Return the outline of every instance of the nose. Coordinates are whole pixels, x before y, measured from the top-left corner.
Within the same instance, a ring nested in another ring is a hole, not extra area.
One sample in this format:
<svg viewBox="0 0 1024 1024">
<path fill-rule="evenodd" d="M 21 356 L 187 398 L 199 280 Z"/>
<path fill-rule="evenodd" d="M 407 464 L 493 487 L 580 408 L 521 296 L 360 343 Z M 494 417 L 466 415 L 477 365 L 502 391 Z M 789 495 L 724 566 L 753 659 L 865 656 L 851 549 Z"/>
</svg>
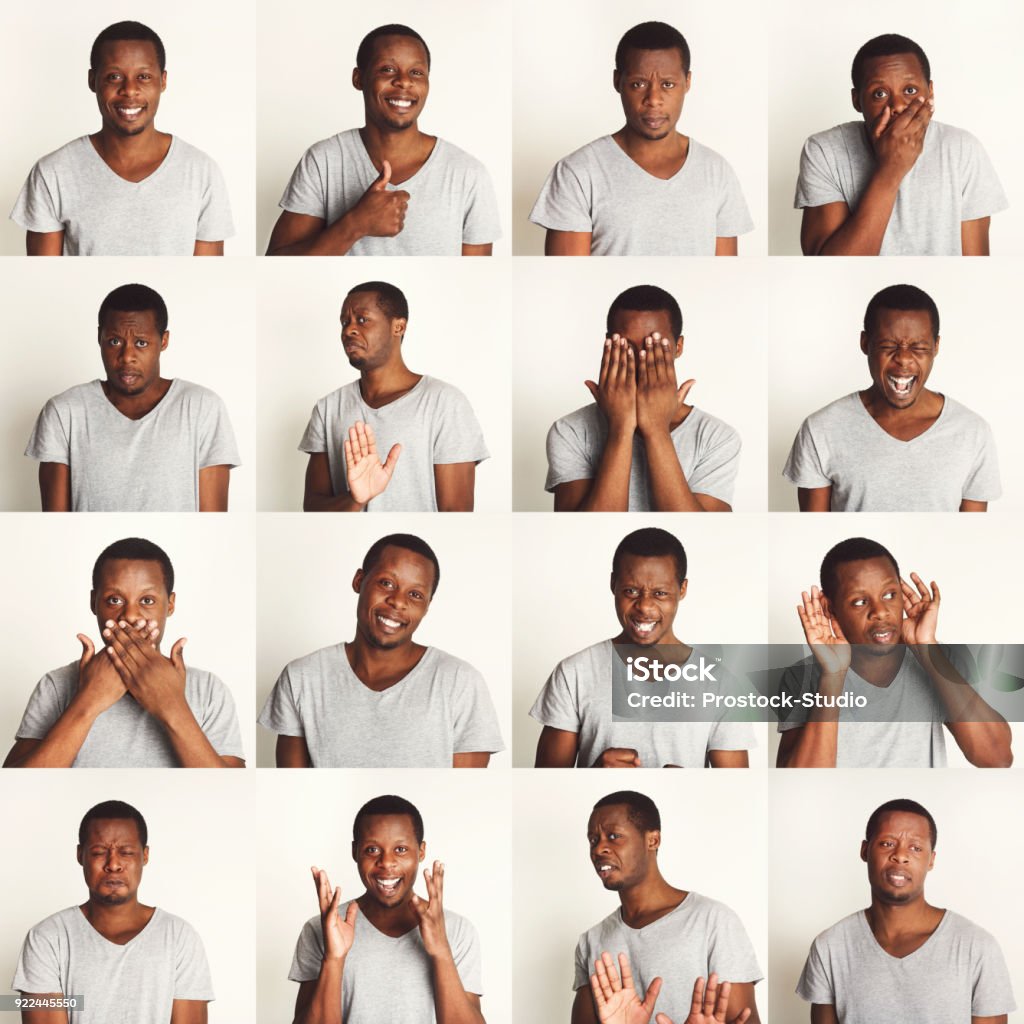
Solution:
<svg viewBox="0 0 1024 1024">
<path fill-rule="evenodd" d="M 114 851 L 111 851 L 108 855 L 104 867 L 107 872 L 120 872 L 123 866 L 118 854 Z"/>
<path fill-rule="evenodd" d="M 644 591 L 636 599 L 637 610 L 644 614 L 656 612 L 657 604 L 650 592 Z"/>
<path fill-rule="evenodd" d="M 645 90 L 644 99 L 644 105 L 648 107 L 660 107 L 664 101 L 663 91 L 660 82 L 654 81 L 649 82 L 649 87 Z"/>
</svg>

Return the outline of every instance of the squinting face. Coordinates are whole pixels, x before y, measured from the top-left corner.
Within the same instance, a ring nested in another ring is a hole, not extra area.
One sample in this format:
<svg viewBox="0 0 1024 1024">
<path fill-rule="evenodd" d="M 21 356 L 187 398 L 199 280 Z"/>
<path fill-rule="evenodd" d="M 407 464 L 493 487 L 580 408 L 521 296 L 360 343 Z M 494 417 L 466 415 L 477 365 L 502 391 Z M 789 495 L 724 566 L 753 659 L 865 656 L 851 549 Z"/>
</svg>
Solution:
<svg viewBox="0 0 1024 1024">
<path fill-rule="evenodd" d="M 861 332 L 861 348 L 868 358 L 868 364 L 875 391 L 893 408 L 904 409 L 912 407 L 923 392 L 939 349 L 939 338 L 934 334 L 930 314 L 924 310 L 905 311 L 880 309 L 871 332 Z"/>
<path fill-rule="evenodd" d="M 430 560 L 405 548 L 386 546 L 375 563 L 365 572 L 358 570 L 353 581 L 353 588 L 359 595 L 357 606 L 357 631 L 363 640 L 376 649 L 394 649 L 410 642 L 421 621 L 429 609 L 434 578 L 434 566 Z"/>
<path fill-rule="evenodd" d="M 391 319 L 379 306 L 377 292 L 356 292 L 348 294 L 342 307 L 340 319 L 342 331 L 341 337 L 346 356 L 352 366 L 362 371 L 376 369 L 386 364 L 393 356 L 401 343 L 406 323 L 402 318 Z"/>
<path fill-rule="evenodd" d="M 353 844 L 353 854 L 360 878 L 371 898 L 384 907 L 395 907 L 407 901 L 412 893 L 419 867 L 425 856 L 426 848 L 425 843 L 417 843 L 412 820 L 407 814 L 369 816 L 361 822 L 359 839 Z"/>
<path fill-rule="evenodd" d="M 673 133 L 681 113 L 685 96 L 690 86 L 690 73 L 684 71 L 681 52 L 675 48 L 655 50 L 630 50 L 626 52 L 622 69 L 615 72 L 613 82 L 620 96 L 627 126 L 632 133 L 646 140 L 657 141 Z"/>
<path fill-rule="evenodd" d="M 100 569 L 97 589 L 91 592 L 91 609 L 96 616 L 101 633 L 109 619 L 115 622 L 123 620 L 133 624 L 139 619 L 156 622 L 158 632 L 155 639 L 158 646 L 163 637 L 166 620 L 174 611 L 175 595 L 167 592 L 161 565 L 153 560 L 113 559 L 104 562 Z"/>
<path fill-rule="evenodd" d="M 77 854 L 92 901 L 110 906 L 121 905 L 135 900 L 144 867 L 148 860 L 148 848 L 141 845 L 136 822 L 129 819 L 97 819 L 89 823 L 84 842 L 78 848 Z"/>
<path fill-rule="evenodd" d="M 620 558 L 617 571 L 612 574 L 611 587 L 615 600 L 616 613 L 623 630 L 623 639 L 628 643 L 650 646 L 660 643 L 677 643 L 672 628 L 680 601 L 686 596 L 687 580 L 679 584 L 675 560 L 671 556 L 647 557 L 626 554 Z"/>
<path fill-rule="evenodd" d="M 921 96 L 928 100 L 933 98 L 932 82 L 926 81 L 921 63 L 915 54 L 908 53 L 871 58 L 864 63 L 863 80 L 860 89 L 852 89 L 853 107 L 863 115 L 865 122 L 872 125 L 888 107 L 893 115 L 898 115 Z"/>
<path fill-rule="evenodd" d="M 883 655 L 892 652 L 900 642 L 903 614 L 903 605 L 900 581 L 891 561 L 885 556 L 844 563 L 838 566 L 837 573 L 838 586 L 834 595 L 827 599 L 827 609 L 840 625 L 843 635 L 850 644 L 861 645 L 866 653 Z"/>
<path fill-rule="evenodd" d="M 862 842 L 861 857 L 867 865 L 869 882 L 874 898 L 891 905 L 906 904 L 924 896 L 925 878 L 934 865 L 935 854 L 931 846 L 930 831 L 927 820 L 918 814 L 906 812 L 891 812 L 882 818 L 875 833 L 870 840 Z"/>
<path fill-rule="evenodd" d="M 365 113 L 368 122 L 393 131 L 403 131 L 414 127 L 427 98 L 429 90 L 429 71 L 426 52 L 423 46 L 417 39 L 406 36 L 383 36 L 375 40 L 373 54 L 364 74 L 357 69 L 353 72 L 353 84 L 363 92 Z"/>
<path fill-rule="evenodd" d="M 161 95 L 166 86 L 166 72 L 159 69 L 156 46 L 148 40 L 120 40 L 107 42 L 101 46 L 98 67 L 89 71 L 89 86 L 96 96 L 104 127 L 124 136 L 138 135 L 151 125 L 155 118 Z"/>
<path fill-rule="evenodd" d="M 629 888 L 644 881 L 649 871 L 651 851 L 656 850 L 660 837 L 658 833 L 644 833 L 629 820 L 629 808 L 624 804 L 597 808 L 590 817 L 587 830 L 591 861 L 605 889 L 616 891 Z"/>
<path fill-rule="evenodd" d="M 98 335 L 102 361 L 109 387 L 123 396 L 141 395 L 160 380 L 160 353 L 168 346 L 169 332 L 160 333 L 153 310 L 137 312 L 110 311 L 106 316 Z"/>
</svg>

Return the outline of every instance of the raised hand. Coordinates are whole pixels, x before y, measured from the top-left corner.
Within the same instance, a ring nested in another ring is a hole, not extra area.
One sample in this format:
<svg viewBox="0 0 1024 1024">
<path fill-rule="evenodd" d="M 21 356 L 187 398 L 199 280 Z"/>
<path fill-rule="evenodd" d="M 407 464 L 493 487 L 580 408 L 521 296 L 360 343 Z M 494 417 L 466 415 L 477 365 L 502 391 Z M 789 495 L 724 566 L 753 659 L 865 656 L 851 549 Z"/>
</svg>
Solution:
<svg viewBox="0 0 1024 1024">
<path fill-rule="evenodd" d="M 911 646 L 935 643 L 938 613 L 941 599 L 939 589 L 935 581 L 931 581 L 931 590 L 926 586 L 921 578 L 915 573 L 910 574 L 916 590 L 901 578 L 900 582 L 903 595 L 903 603 L 905 614 L 902 625 L 901 638 L 903 642 Z"/>
<path fill-rule="evenodd" d="M 340 918 L 338 912 L 340 904 L 341 890 L 340 886 L 332 891 L 326 871 L 313 866 L 311 870 L 315 887 L 317 891 L 321 917 L 321 923 L 325 952 L 325 959 L 343 960 L 353 945 L 355 934 L 355 923 L 358 912 L 358 904 L 354 899 L 349 905 L 344 919 Z"/>
<path fill-rule="evenodd" d="M 642 767 L 638 751 L 631 748 L 608 748 L 599 755 L 592 767 L 599 768 L 637 768 Z"/>
<path fill-rule="evenodd" d="M 642 1001 L 636 991 L 627 954 L 619 952 L 618 957 L 621 979 L 610 953 L 604 951 L 595 963 L 595 974 L 591 975 L 591 988 L 599 1021 L 603 1024 L 645 1024 L 649 1021 L 662 986 L 662 980 L 659 976 L 652 980 Z"/>
<path fill-rule="evenodd" d="M 373 428 L 363 421 L 358 421 L 349 430 L 348 438 L 343 441 L 349 491 L 353 500 L 361 504 L 365 504 L 383 492 L 389 484 L 401 451 L 401 444 L 393 444 L 384 463 L 380 463 Z"/>
<path fill-rule="evenodd" d="M 424 869 L 423 876 L 429 899 L 425 901 L 414 893 L 411 897 L 411 903 L 417 915 L 419 927 L 425 951 L 431 957 L 449 956 L 450 952 L 446 931 L 443 907 L 443 895 L 444 865 L 435 859 L 432 870 Z"/>
<path fill-rule="evenodd" d="M 605 340 L 598 383 L 588 379 L 585 384 L 608 421 L 610 433 L 631 433 L 635 432 L 637 421 L 636 398 L 636 358 L 632 344 L 617 334 Z"/>
<path fill-rule="evenodd" d="M 656 333 L 644 340 L 639 356 L 639 368 L 637 378 L 637 428 L 643 435 L 656 431 L 668 431 L 672 423 L 682 412 L 686 398 L 695 381 L 691 379 L 677 387 L 674 360 L 674 346 L 671 340 Z"/>
<path fill-rule="evenodd" d="M 108 644 L 106 650 L 117 672 L 128 691 L 144 710 L 162 722 L 168 722 L 174 714 L 188 707 L 185 697 L 186 666 L 183 659 L 184 637 L 177 640 L 172 647 L 170 659 L 161 654 L 154 643 L 158 632 L 155 621 L 138 620 L 134 625 L 124 620 L 108 620 L 102 633 Z"/>
<path fill-rule="evenodd" d="M 683 1024 L 744 1024 L 751 1016 L 751 1008 L 745 1008 L 734 1018 L 727 1018 L 729 996 L 731 989 L 731 982 L 724 982 L 719 987 L 717 974 L 712 973 L 705 988 L 705 981 L 702 976 L 695 981 L 690 1013 Z M 656 1024 L 673 1024 L 670 1018 L 664 1014 L 657 1014 Z"/>
<path fill-rule="evenodd" d="M 403 190 L 386 190 L 392 174 L 389 161 L 383 161 L 382 169 L 378 177 L 369 187 L 355 206 L 345 214 L 358 236 L 391 237 L 396 236 L 402 231 L 410 194 Z"/>
<path fill-rule="evenodd" d="M 110 658 L 106 657 L 96 657 L 92 640 L 85 633 L 76 636 L 83 648 L 79 663 L 76 697 L 87 704 L 92 711 L 98 715 L 112 706 L 128 691 Z"/>
<path fill-rule="evenodd" d="M 851 664 L 851 649 L 837 621 L 825 613 L 822 603 L 822 594 L 817 586 L 812 586 L 810 594 L 802 591 L 802 604 L 796 607 L 804 632 L 806 640 L 822 672 L 828 675 L 835 675 L 845 672 Z"/>
<path fill-rule="evenodd" d="M 898 176 L 900 181 L 910 171 L 923 150 L 926 129 L 932 118 L 934 103 L 922 95 L 913 99 L 904 110 L 896 114 L 888 106 L 869 128 L 869 137 L 880 167 Z"/>
</svg>

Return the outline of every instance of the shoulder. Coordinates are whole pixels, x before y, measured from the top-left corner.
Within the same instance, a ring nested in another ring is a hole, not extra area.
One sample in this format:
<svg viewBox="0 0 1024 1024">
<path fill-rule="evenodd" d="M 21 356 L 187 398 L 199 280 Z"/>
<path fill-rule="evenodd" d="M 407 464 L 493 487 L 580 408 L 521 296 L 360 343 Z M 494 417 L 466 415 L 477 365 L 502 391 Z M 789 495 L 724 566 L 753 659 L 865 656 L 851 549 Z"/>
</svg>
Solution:
<svg viewBox="0 0 1024 1024">
<path fill-rule="evenodd" d="M 421 394 L 435 397 L 443 401 L 452 402 L 459 402 L 466 401 L 466 395 L 456 386 L 432 376 L 424 374 L 418 387 Z"/>
<path fill-rule="evenodd" d="M 698 407 L 694 406 L 690 414 L 685 422 L 692 421 L 690 427 L 709 443 L 717 444 L 726 442 L 733 439 L 739 440 L 739 436 L 736 430 L 731 425 Z"/>
<path fill-rule="evenodd" d="M 71 906 L 50 915 L 38 922 L 29 929 L 28 935 L 30 939 L 37 939 L 50 940 L 57 936 L 68 934 L 75 920 L 76 915 L 81 916 L 81 912 L 77 906 Z"/>
<path fill-rule="evenodd" d="M 964 129 L 941 122 L 933 121 L 929 124 L 928 133 L 935 133 L 936 142 L 940 147 L 958 150 L 982 149 L 982 145 L 976 136 Z"/>
<path fill-rule="evenodd" d="M 592 141 L 572 152 L 558 161 L 555 167 L 564 167 L 574 171 L 579 171 L 603 164 L 607 161 L 610 147 L 617 148 L 617 144 L 609 134 Z"/>
<path fill-rule="evenodd" d="M 733 170 L 728 160 L 716 151 L 708 147 L 691 137 L 689 144 L 688 158 L 695 158 L 696 162 L 703 165 L 716 174 L 732 174 Z"/>
<path fill-rule="evenodd" d="M 848 946 L 851 939 L 861 928 L 860 920 L 863 915 L 863 911 L 856 911 L 837 922 L 817 935 L 813 942 L 813 947 L 819 950 L 834 948 L 844 948 Z"/>
<path fill-rule="evenodd" d="M 567 429 L 581 434 L 586 433 L 596 428 L 600 423 L 600 413 L 596 403 L 590 403 L 561 417 L 554 422 L 553 428 Z"/>
<path fill-rule="evenodd" d="M 452 910 L 445 908 L 444 913 L 447 934 L 454 938 L 463 937 L 472 940 L 476 940 L 477 934 L 476 928 L 468 918 Z"/>
<path fill-rule="evenodd" d="M 340 643 L 322 648 L 288 662 L 282 673 L 292 676 L 321 675 L 325 665 L 340 665 L 346 661 L 344 650 L 344 644 Z"/>
<path fill-rule="evenodd" d="M 860 399 L 859 392 L 852 392 L 833 401 L 808 415 L 804 422 L 810 429 L 824 429 L 834 424 L 837 419 L 845 418 L 858 413 L 863 404 Z"/>
<path fill-rule="evenodd" d="M 91 399 L 95 398 L 97 391 L 101 392 L 98 379 L 89 382 L 72 386 L 48 399 L 48 404 L 62 411 L 91 404 Z"/>
<path fill-rule="evenodd" d="M 485 166 L 479 159 L 456 145 L 438 136 L 436 144 L 438 156 L 445 165 L 465 171 L 481 174 L 486 174 Z"/>
<path fill-rule="evenodd" d="M 361 143 L 358 134 L 358 129 L 349 129 L 319 140 L 308 147 L 305 152 L 304 157 L 311 157 L 315 159 L 325 159 L 339 152 L 348 152 L 357 142 Z"/>
<path fill-rule="evenodd" d="M 35 166 L 43 173 L 55 173 L 68 168 L 70 166 L 79 164 L 89 156 L 89 150 L 93 149 L 88 134 L 77 138 L 38 159 Z"/>
<path fill-rule="evenodd" d="M 201 385 L 179 378 L 174 378 L 174 394 L 176 399 L 180 401 L 197 402 L 216 405 L 222 405 L 223 401 L 214 391 Z"/>
<path fill-rule="evenodd" d="M 78 674 L 78 662 L 75 661 L 49 671 L 44 675 L 43 680 L 48 680 L 58 693 L 72 693 L 77 684 Z"/>
<path fill-rule="evenodd" d="M 971 920 L 951 910 L 946 910 L 947 928 L 961 941 L 966 941 L 984 955 L 1001 952 L 998 942 L 992 934 Z"/>
<path fill-rule="evenodd" d="M 177 159 L 193 165 L 208 168 L 216 168 L 216 162 L 205 152 L 187 142 L 179 136 L 173 135 L 173 142 L 174 152 Z"/>
<path fill-rule="evenodd" d="M 577 944 L 577 948 L 600 943 L 603 936 L 622 927 L 620 911 L 618 908 L 580 934 Z"/>
<path fill-rule="evenodd" d="M 596 663 L 607 662 L 610 666 L 612 655 L 612 645 L 610 640 L 603 640 L 571 655 L 559 661 L 555 671 L 560 671 L 566 674 L 575 675 L 582 673 L 589 675 L 591 667 Z"/>
<path fill-rule="evenodd" d="M 154 913 L 154 918 L 152 923 L 157 925 L 162 930 L 170 932 L 179 941 L 199 940 L 199 935 L 193 926 L 184 919 L 157 906 Z"/>
<path fill-rule="evenodd" d="M 204 669 L 186 664 L 186 687 L 193 693 L 208 698 L 214 695 L 229 692 L 227 687 L 217 675 Z"/>
<path fill-rule="evenodd" d="M 969 429 L 981 432 L 988 433 L 989 425 L 983 417 L 966 406 L 960 403 L 948 395 L 944 395 L 948 419 L 955 421 L 958 431 Z"/>
<path fill-rule="evenodd" d="M 856 145 L 863 140 L 863 121 L 849 121 L 813 134 L 806 139 L 804 146 L 805 150 L 812 149 L 818 149 L 830 152 L 846 148 L 852 144 Z"/>
<path fill-rule="evenodd" d="M 438 673 L 447 676 L 466 679 L 473 678 L 482 678 L 478 670 L 471 664 L 439 648 L 433 647 L 428 647 L 423 659 L 429 659 L 428 666 Z"/>
<path fill-rule="evenodd" d="M 359 381 L 357 380 L 340 387 L 318 399 L 315 405 L 321 409 L 338 407 L 359 399 Z"/>
</svg>

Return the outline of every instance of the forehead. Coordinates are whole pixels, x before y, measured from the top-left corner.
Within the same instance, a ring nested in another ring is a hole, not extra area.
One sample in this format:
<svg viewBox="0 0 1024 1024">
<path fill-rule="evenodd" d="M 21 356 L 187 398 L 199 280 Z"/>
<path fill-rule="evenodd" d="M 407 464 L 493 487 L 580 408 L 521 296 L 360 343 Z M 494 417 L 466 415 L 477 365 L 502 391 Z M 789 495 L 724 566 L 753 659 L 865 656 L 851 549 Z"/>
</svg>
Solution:
<svg viewBox="0 0 1024 1024">
<path fill-rule="evenodd" d="M 382 550 L 374 563 L 368 568 L 367 572 L 385 572 L 401 578 L 411 585 L 417 585 L 424 589 L 431 589 L 434 581 L 434 565 L 429 559 L 411 550 L 387 544 Z"/>
<path fill-rule="evenodd" d="M 344 300 L 342 310 L 352 310 L 360 312 L 372 312 L 383 313 L 379 304 L 379 294 L 374 291 L 360 291 L 349 293 Z"/>
<path fill-rule="evenodd" d="M 640 832 L 631 821 L 629 817 L 630 808 L 624 804 L 616 804 L 596 808 L 592 813 L 588 821 L 588 834 L 596 832 L 600 829 L 605 831 Z"/>
<path fill-rule="evenodd" d="M 83 845 L 106 844 L 115 843 L 140 845 L 140 838 L 137 822 L 132 819 L 93 819 L 88 823 L 85 832 Z"/>
<path fill-rule="evenodd" d="M 422 43 L 414 37 L 402 35 L 385 35 L 377 38 L 372 42 L 369 61 L 371 66 L 387 60 L 392 60 L 398 63 L 406 63 L 411 64 L 418 63 L 426 65 L 427 61 L 426 51 Z"/>
<path fill-rule="evenodd" d="M 911 80 L 924 81 L 924 72 L 923 67 L 917 55 L 913 53 L 903 53 L 867 58 L 863 66 L 863 85 L 867 85 L 874 81 L 882 81 L 889 79 Z"/>
<path fill-rule="evenodd" d="M 870 335 L 873 338 L 901 338 L 922 339 L 934 341 L 934 336 L 931 316 L 927 310 L 893 310 L 884 308 L 877 309 Z"/>
<path fill-rule="evenodd" d="M 100 67 L 149 67 L 158 68 L 159 58 L 155 44 L 151 40 L 139 39 L 128 40 L 106 40 L 99 46 L 97 63 Z"/>
<path fill-rule="evenodd" d="M 357 842 L 376 842 L 380 843 L 401 841 L 409 845 L 416 845 L 416 833 L 414 824 L 410 814 L 384 814 L 366 816 L 360 823 L 358 838 Z"/>
<path fill-rule="evenodd" d="M 609 316 L 610 331 L 624 336 L 629 340 L 638 344 L 646 337 L 656 332 L 665 337 L 674 338 L 674 329 L 670 313 L 666 310 L 641 311 L 617 309 Z"/>
<path fill-rule="evenodd" d="M 155 311 L 151 310 L 125 311 L 109 310 L 105 314 L 101 326 L 101 330 L 133 331 L 138 334 L 158 334 L 158 328 Z"/>
<path fill-rule="evenodd" d="M 919 814 L 906 811 L 890 811 L 883 815 L 879 820 L 872 839 L 876 839 L 880 836 L 887 835 L 905 835 L 912 838 L 924 839 L 930 842 L 930 836 L 931 832 L 928 820 Z"/>
<path fill-rule="evenodd" d="M 620 556 L 615 576 L 618 582 L 646 582 L 670 586 L 674 589 L 678 587 L 677 568 L 675 560 L 671 555 L 655 556 L 643 556 L 631 554 L 624 554 Z"/>
<path fill-rule="evenodd" d="M 621 73 L 627 76 L 635 75 L 648 76 L 655 74 L 662 76 L 682 77 L 685 73 L 681 51 L 675 47 L 652 50 L 632 48 L 627 49 L 623 55 Z"/>
<path fill-rule="evenodd" d="M 134 559 L 107 559 L 100 567 L 98 575 L 99 590 L 116 589 L 165 592 L 165 584 L 162 566 L 157 561 Z"/>
<path fill-rule="evenodd" d="M 836 575 L 840 590 L 847 591 L 858 589 L 865 589 L 880 585 L 887 585 L 897 580 L 895 568 L 888 558 L 879 556 L 874 558 L 841 563 L 837 566 Z"/>
</svg>

